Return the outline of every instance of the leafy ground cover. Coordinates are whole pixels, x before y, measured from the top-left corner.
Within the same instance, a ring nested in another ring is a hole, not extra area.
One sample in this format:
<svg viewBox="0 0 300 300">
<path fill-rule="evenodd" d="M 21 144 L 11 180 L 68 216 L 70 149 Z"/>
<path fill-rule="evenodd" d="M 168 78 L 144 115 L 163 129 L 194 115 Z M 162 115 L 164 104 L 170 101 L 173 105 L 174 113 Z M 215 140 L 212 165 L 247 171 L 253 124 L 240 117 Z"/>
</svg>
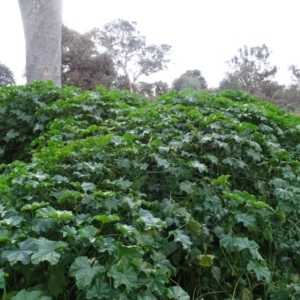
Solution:
<svg viewBox="0 0 300 300">
<path fill-rule="evenodd" d="M 226 91 L 215 95 L 189 90 L 168 93 L 152 104 L 124 91 L 108 91 L 99 86 L 95 91 L 83 91 L 73 88 L 57 89 L 49 83 L 38 82 L 24 87 L 6 87 L 0 89 L 0 152 L 2 163 L 0 167 L 0 287 L 3 292 L 2 299 L 135 299 L 146 300 L 163 299 L 194 300 L 206 299 L 300 299 L 300 232 L 299 227 L 300 217 L 300 163 L 300 119 L 241 92 Z"/>
</svg>

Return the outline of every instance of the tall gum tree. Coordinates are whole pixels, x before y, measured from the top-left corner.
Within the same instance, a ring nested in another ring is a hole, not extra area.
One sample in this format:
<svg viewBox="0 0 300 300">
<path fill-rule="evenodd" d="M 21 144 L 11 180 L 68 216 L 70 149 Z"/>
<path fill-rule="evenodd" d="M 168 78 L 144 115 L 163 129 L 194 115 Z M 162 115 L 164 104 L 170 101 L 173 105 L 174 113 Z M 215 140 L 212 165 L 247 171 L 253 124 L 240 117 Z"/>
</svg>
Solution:
<svg viewBox="0 0 300 300">
<path fill-rule="evenodd" d="M 45 81 L 49 80 L 53 81 L 56 86 L 61 86 L 61 47 L 62 25 L 62 0 L 19 0 L 19 5 L 21 13 L 24 31 L 26 46 L 26 75 L 27 83 L 31 83 L 35 80 L 40 80 Z"/>
</svg>

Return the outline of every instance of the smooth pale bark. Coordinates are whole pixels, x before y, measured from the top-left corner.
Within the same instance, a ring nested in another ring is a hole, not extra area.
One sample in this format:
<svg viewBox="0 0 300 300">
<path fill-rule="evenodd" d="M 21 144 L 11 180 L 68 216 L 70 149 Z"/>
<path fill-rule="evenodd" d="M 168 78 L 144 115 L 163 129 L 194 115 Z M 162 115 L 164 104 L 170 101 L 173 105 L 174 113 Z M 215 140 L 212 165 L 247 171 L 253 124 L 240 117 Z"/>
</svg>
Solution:
<svg viewBox="0 0 300 300">
<path fill-rule="evenodd" d="M 26 44 L 26 73 L 27 83 L 31 83 L 35 80 L 40 80 L 45 81 L 49 80 L 53 81 L 56 86 L 61 86 L 61 46 L 62 24 L 62 0 L 18 0 L 22 18 Z"/>
</svg>

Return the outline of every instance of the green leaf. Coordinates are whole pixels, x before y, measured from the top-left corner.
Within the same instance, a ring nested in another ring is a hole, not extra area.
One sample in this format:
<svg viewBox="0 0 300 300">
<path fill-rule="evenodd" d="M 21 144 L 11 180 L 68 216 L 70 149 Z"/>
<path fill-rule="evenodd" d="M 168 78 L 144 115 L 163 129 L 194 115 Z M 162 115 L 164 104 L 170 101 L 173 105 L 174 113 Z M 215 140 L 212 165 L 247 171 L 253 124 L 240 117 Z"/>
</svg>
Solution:
<svg viewBox="0 0 300 300">
<path fill-rule="evenodd" d="M 81 184 L 83 190 L 86 191 L 94 191 L 96 188 L 95 184 L 88 182 L 83 182 L 82 185 Z"/>
<path fill-rule="evenodd" d="M 169 233 L 174 236 L 174 241 L 177 242 L 181 242 L 182 245 L 184 249 L 189 249 L 192 244 L 191 240 L 190 240 L 189 236 L 188 236 L 183 233 L 183 230 L 175 230 Z"/>
<path fill-rule="evenodd" d="M 230 176 L 231 175 L 222 175 L 217 178 L 218 179 L 213 180 L 213 184 L 216 185 L 224 185 L 228 184 L 228 180 Z"/>
<path fill-rule="evenodd" d="M 253 218 L 253 216 L 246 213 L 241 213 L 243 214 L 238 214 L 237 213 L 236 218 L 238 222 L 242 222 L 246 228 L 247 227 L 255 226 L 255 222 L 256 220 L 254 216 Z"/>
<path fill-rule="evenodd" d="M 114 146 L 118 146 L 122 144 L 123 140 L 124 139 L 120 136 L 113 136 L 111 139 L 111 141 L 116 145 Z"/>
<path fill-rule="evenodd" d="M 286 216 L 283 210 L 277 208 L 275 212 L 275 214 L 282 223 L 284 223 L 286 220 Z"/>
<path fill-rule="evenodd" d="M 67 244 L 63 242 L 59 241 L 59 242 L 55 241 L 51 241 L 44 238 L 40 238 L 40 239 L 35 241 L 38 247 L 38 251 L 34 253 L 31 257 L 31 259 L 32 263 L 37 265 L 38 264 L 43 261 L 47 261 L 52 265 L 53 265 L 57 264 L 61 257 L 64 248 L 67 247 Z"/>
<path fill-rule="evenodd" d="M 247 265 L 247 270 L 250 271 L 254 271 L 255 274 L 258 280 L 262 280 L 265 279 L 268 283 L 270 280 L 270 272 L 268 268 L 260 265 L 258 262 L 254 261 L 250 261 Z"/>
<path fill-rule="evenodd" d="M 116 247 L 115 244 L 115 240 L 111 237 L 105 237 L 99 236 L 101 237 L 98 237 L 96 241 L 95 241 L 93 245 L 96 247 L 97 247 L 98 252 L 102 253 L 107 251 L 110 255 L 114 253 Z"/>
<path fill-rule="evenodd" d="M 218 283 L 220 283 L 221 277 L 221 270 L 220 268 L 216 266 L 212 266 L 211 271 L 213 276 Z"/>
<path fill-rule="evenodd" d="M 204 156 L 209 159 L 213 164 L 218 164 L 219 162 L 219 160 L 216 156 L 208 154 Z"/>
<path fill-rule="evenodd" d="M 97 264 L 97 262 L 96 262 L 93 267 L 92 264 L 90 260 L 86 257 L 81 256 L 76 258 L 74 263 L 71 265 L 69 273 L 76 278 L 76 285 L 77 285 L 79 289 L 84 289 L 89 287 L 92 282 L 92 281 L 97 274 L 101 274 L 104 273 L 105 269 L 104 267 Z"/>
<path fill-rule="evenodd" d="M 179 187 L 180 189 L 180 190 L 184 191 L 188 194 L 192 194 L 194 192 L 192 187 L 194 186 L 194 183 L 193 183 L 189 181 L 185 180 L 186 181 L 181 182 Z"/>
<path fill-rule="evenodd" d="M 114 287 L 117 288 L 121 285 L 123 284 L 125 285 L 127 290 L 129 290 L 135 287 L 137 287 L 137 275 L 133 268 L 130 266 L 123 266 L 113 265 L 109 270 L 107 274 L 109 276 L 113 278 L 114 280 Z"/>
<path fill-rule="evenodd" d="M 140 209 L 139 213 L 140 217 L 137 221 L 145 225 L 145 230 L 147 230 L 155 228 L 160 229 L 166 227 L 166 222 L 161 220 L 161 219 L 153 217 L 153 215 L 147 210 Z"/>
<path fill-rule="evenodd" d="M 195 169 L 196 167 L 200 173 L 207 172 L 208 170 L 207 166 L 206 165 L 201 163 L 198 161 L 194 161 L 193 163 L 192 161 L 192 165 Z"/>
<path fill-rule="evenodd" d="M 199 263 L 200 266 L 205 267 L 211 267 L 213 265 L 213 261 L 215 257 L 214 255 L 205 254 L 203 255 L 199 255 L 197 256 Z"/>
<path fill-rule="evenodd" d="M 12 266 L 18 262 L 24 263 L 22 264 L 26 265 L 30 263 L 30 258 L 31 254 L 36 253 L 36 252 L 38 248 L 36 243 L 36 239 L 32 238 L 29 238 L 23 242 L 18 243 L 19 247 L 13 250 L 6 250 L 2 252 L 1 256 L 3 259 L 7 259 Z"/>
<path fill-rule="evenodd" d="M 57 264 L 57 265 L 52 266 L 48 272 L 49 279 L 48 280 L 48 287 L 50 294 L 56 297 L 63 291 L 65 284 L 65 279 L 64 268 L 61 266 Z"/>
<path fill-rule="evenodd" d="M 10 274 L 6 273 L 1 269 L 0 270 L 0 289 L 1 289 L 5 288 L 6 284 L 5 283 L 5 277 L 8 277 L 9 275 Z"/>
<path fill-rule="evenodd" d="M 8 143 L 10 140 L 18 136 L 20 136 L 20 133 L 15 131 L 14 129 L 10 129 L 6 134 L 4 138 L 2 139 L 4 140 Z"/>
<path fill-rule="evenodd" d="M 120 242 L 116 242 L 115 247 L 116 245 L 116 248 L 115 257 L 121 261 L 118 262 L 124 266 L 128 266 L 133 263 L 133 261 L 137 259 L 142 258 L 144 252 L 141 247 L 135 246 L 137 245 L 129 246 L 125 246 Z"/>
<path fill-rule="evenodd" d="M 152 260 L 153 258 L 154 265 L 155 267 L 163 270 L 170 276 L 174 275 L 176 270 L 171 264 L 169 260 L 167 259 L 165 255 L 159 252 L 155 252 L 155 253 L 151 255 Z"/>
<path fill-rule="evenodd" d="M 109 285 L 101 279 L 96 279 L 94 283 L 89 288 L 86 295 L 86 299 L 109 299 L 110 293 L 111 293 L 111 289 Z"/>
<path fill-rule="evenodd" d="M 18 227 L 18 225 L 20 225 L 24 219 L 22 218 L 24 217 L 18 216 L 10 216 L 12 217 L 5 218 L 1 220 L 0 221 L 0 225 L 7 226 L 11 226 Z"/>
<path fill-rule="evenodd" d="M 49 203 L 47 202 L 41 201 L 43 202 L 34 202 L 31 204 L 24 205 L 21 209 L 21 211 L 33 211 L 39 208 L 44 207 L 49 205 Z"/>
<path fill-rule="evenodd" d="M 47 297 L 43 291 L 32 291 L 28 292 L 24 289 L 17 294 L 17 295 L 12 297 L 11 299 L 14 300 L 52 300 L 52 297 L 48 296 Z"/>
<path fill-rule="evenodd" d="M 220 237 L 220 246 L 224 248 L 226 248 L 226 249 L 229 253 L 234 251 L 234 239 L 231 235 L 227 235 L 223 234 Z"/>
<path fill-rule="evenodd" d="M 105 224 L 108 223 L 109 223 L 113 222 L 118 221 L 120 220 L 119 216 L 115 215 L 97 215 L 93 217 L 93 220 L 99 221 Z"/>
<path fill-rule="evenodd" d="M 125 180 L 122 178 L 119 179 L 114 181 L 117 185 L 121 187 L 123 191 L 124 189 L 124 191 L 127 190 L 131 185 L 132 187 L 132 182 L 128 180 Z"/>
<path fill-rule="evenodd" d="M 188 294 L 182 288 L 178 286 L 173 286 L 168 289 L 168 296 L 170 299 L 183 300 L 190 300 L 190 298 Z"/>
<path fill-rule="evenodd" d="M 140 300 L 157 300 L 157 299 L 152 293 L 147 291 L 148 292 L 144 292 L 140 293 L 139 294 L 137 299 Z"/>
<path fill-rule="evenodd" d="M 202 227 L 200 223 L 196 221 L 192 220 L 189 220 L 188 225 L 187 223 L 187 227 L 191 233 L 197 236 L 200 236 L 201 232 L 201 227 Z"/>
<path fill-rule="evenodd" d="M 163 295 L 167 289 L 165 286 L 168 282 L 169 281 L 167 276 L 163 273 L 161 272 L 157 272 L 153 275 L 152 273 L 150 276 L 140 276 L 139 279 L 139 284 L 143 285 L 147 287 L 147 292 L 155 292 L 160 295 Z"/>
<path fill-rule="evenodd" d="M 90 241 L 92 244 L 96 239 L 96 235 L 98 234 L 99 230 L 99 229 L 91 225 L 88 225 L 78 230 L 79 235 L 82 239 L 86 239 Z"/>
<path fill-rule="evenodd" d="M 163 169 L 168 169 L 170 167 L 169 163 L 166 159 L 162 158 L 161 157 L 156 155 L 155 158 L 158 166 L 165 168 Z"/>
<path fill-rule="evenodd" d="M 281 188 L 277 188 L 274 190 L 274 194 L 280 199 L 285 200 L 289 200 L 293 198 L 294 197 L 294 193 L 291 191 L 286 190 L 286 189 Z"/>
</svg>

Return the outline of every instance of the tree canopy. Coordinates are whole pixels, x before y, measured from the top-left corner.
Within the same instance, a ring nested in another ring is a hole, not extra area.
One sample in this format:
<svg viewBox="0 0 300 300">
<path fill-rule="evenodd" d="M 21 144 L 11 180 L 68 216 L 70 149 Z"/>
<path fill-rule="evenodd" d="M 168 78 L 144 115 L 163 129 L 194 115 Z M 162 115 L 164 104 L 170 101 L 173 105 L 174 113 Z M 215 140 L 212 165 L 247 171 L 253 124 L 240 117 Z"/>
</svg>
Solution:
<svg viewBox="0 0 300 300">
<path fill-rule="evenodd" d="M 0 87 L 4 86 L 11 85 L 15 84 L 14 74 L 12 72 L 7 66 L 0 62 Z"/>
<path fill-rule="evenodd" d="M 116 20 L 105 25 L 102 30 L 96 28 L 91 31 L 94 39 L 98 45 L 104 48 L 113 60 L 115 65 L 122 73 L 126 87 L 131 92 L 136 92 L 138 83 L 141 77 L 153 74 L 165 69 L 169 61 L 167 58 L 168 53 L 170 52 L 171 46 L 166 44 L 156 45 L 147 45 L 145 37 L 141 35 L 137 29 L 137 23 L 119 19 Z"/>
<path fill-rule="evenodd" d="M 270 96 L 268 92 L 267 86 L 274 84 L 271 80 L 277 72 L 277 67 L 270 64 L 269 59 L 271 52 L 265 44 L 261 46 L 253 47 L 248 48 L 245 44 L 244 47 L 238 49 L 238 54 L 234 56 L 231 60 L 227 61 L 231 71 L 227 73 L 225 78 L 221 82 L 219 88 L 222 90 L 230 88 L 241 90 L 259 96 Z"/>
<path fill-rule="evenodd" d="M 205 79 L 202 75 L 200 70 L 196 69 L 194 70 L 188 70 L 178 78 L 173 81 L 172 85 L 172 89 L 176 91 L 179 91 L 185 88 L 197 89 L 198 90 L 203 90 L 207 89 L 207 83 Z"/>
<path fill-rule="evenodd" d="M 99 53 L 90 33 L 81 34 L 63 25 L 62 38 L 62 85 L 73 85 L 85 89 L 93 89 L 98 85 L 102 85 L 109 88 L 115 83 L 117 74 L 115 70 L 114 64 L 109 54 L 105 53 Z"/>
</svg>

